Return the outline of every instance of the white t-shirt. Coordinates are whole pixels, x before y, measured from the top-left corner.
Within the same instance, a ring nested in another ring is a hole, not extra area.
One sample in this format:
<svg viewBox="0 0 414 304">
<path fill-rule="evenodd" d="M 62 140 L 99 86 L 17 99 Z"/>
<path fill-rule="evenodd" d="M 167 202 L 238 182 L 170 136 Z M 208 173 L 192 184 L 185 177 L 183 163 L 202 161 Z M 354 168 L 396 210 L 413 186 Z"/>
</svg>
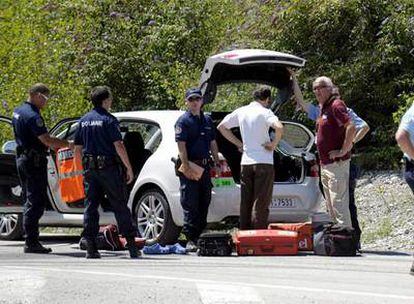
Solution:
<svg viewBox="0 0 414 304">
<path fill-rule="evenodd" d="M 273 164 L 273 151 L 269 151 L 264 148 L 263 144 L 270 141 L 269 134 L 269 127 L 279 120 L 272 111 L 262 106 L 259 102 L 253 101 L 250 104 L 237 109 L 225 117 L 220 124 L 229 129 L 236 127 L 240 127 L 240 130 L 243 143 L 243 152 L 241 161 L 241 165 L 262 164 Z"/>
<path fill-rule="evenodd" d="M 399 126 L 399 129 L 406 130 L 404 131 L 408 132 L 411 143 L 414 144 L 414 103 L 407 111 L 403 116 L 401 122 Z M 409 156 L 405 154 L 404 154 L 408 159 L 409 157 Z"/>
</svg>

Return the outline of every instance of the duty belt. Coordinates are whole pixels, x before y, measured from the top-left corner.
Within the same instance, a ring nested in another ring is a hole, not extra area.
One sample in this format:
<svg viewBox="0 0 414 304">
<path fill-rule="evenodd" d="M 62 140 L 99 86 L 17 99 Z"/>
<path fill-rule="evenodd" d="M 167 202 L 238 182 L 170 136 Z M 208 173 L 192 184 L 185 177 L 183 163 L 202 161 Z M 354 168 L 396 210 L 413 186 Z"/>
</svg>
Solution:
<svg viewBox="0 0 414 304">
<path fill-rule="evenodd" d="M 120 164 L 120 160 L 116 157 L 97 155 L 91 155 L 85 154 L 82 159 L 82 163 L 85 169 L 104 169 L 104 168 Z"/>
<path fill-rule="evenodd" d="M 201 166 L 205 166 L 210 164 L 210 159 L 208 158 L 203 158 L 205 159 L 189 160 L 192 162 L 196 164 Z"/>
</svg>

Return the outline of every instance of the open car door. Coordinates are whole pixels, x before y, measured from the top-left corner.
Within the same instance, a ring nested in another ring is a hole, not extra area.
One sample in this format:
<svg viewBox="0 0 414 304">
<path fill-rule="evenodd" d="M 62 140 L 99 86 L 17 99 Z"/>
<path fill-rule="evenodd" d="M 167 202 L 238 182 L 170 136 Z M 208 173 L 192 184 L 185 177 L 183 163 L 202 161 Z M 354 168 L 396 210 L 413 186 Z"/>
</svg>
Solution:
<svg viewBox="0 0 414 304">
<path fill-rule="evenodd" d="M 234 83 L 257 83 L 269 85 L 278 89 L 278 94 L 270 108 L 275 112 L 278 107 L 289 99 L 292 93 L 290 82 L 290 75 L 287 68 L 300 68 L 304 66 L 305 60 L 296 56 L 284 53 L 266 50 L 248 49 L 243 49 L 226 52 L 212 56 L 207 59 L 200 78 L 200 87 L 203 93 L 205 103 L 209 103 L 213 101 L 216 95 L 218 86 L 223 84 Z"/>
<path fill-rule="evenodd" d="M 0 115 L 0 194 L 0 213 L 5 214 L 15 214 L 23 212 L 23 205 L 21 197 L 22 192 L 17 172 L 16 163 L 16 156 L 15 154 L 16 144 L 14 140 L 14 136 L 12 126 L 11 119 Z"/>
<path fill-rule="evenodd" d="M 310 157 L 314 158 L 313 154 L 309 153 L 314 143 L 315 138 L 311 131 L 304 126 L 298 123 L 293 122 L 281 121 L 284 127 L 283 136 L 279 143 L 277 148 L 282 154 L 308 158 Z"/>
</svg>

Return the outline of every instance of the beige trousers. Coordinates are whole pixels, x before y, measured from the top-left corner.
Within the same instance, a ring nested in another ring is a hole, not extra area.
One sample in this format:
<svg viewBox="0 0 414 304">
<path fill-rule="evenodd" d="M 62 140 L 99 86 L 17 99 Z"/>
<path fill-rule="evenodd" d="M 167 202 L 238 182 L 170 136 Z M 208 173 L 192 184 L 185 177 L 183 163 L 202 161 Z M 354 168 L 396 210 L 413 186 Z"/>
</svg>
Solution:
<svg viewBox="0 0 414 304">
<path fill-rule="evenodd" d="M 325 195 L 327 208 L 335 224 L 338 224 L 347 227 L 352 227 L 349 205 L 349 180 L 350 160 L 346 160 L 344 161 L 339 161 L 326 165 L 322 165 L 321 172 L 321 179 Z"/>
</svg>

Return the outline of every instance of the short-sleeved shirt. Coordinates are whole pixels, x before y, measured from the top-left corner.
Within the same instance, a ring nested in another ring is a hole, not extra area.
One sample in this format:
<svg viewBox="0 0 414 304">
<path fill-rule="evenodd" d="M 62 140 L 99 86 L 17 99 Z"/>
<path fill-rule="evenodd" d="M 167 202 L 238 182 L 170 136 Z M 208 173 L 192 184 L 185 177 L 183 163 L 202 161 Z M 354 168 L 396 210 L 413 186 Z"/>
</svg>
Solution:
<svg viewBox="0 0 414 304">
<path fill-rule="evenodd" d="M 341 150 L 345 137 L 346 129 L 344 125 L 351 121 L 350 115 L 348 113 L 346 105 L 342 100 L 336 98 L 332 98 L 324 104 L 317 122 L 317 147 L 321 164 L 326 165 L 339 160 L 346 160 L 350 158 L 350 151 L 342 157 L 333 160 L 329 158 L 329 152 L 335 150 Z"/>
<path fill-rule="evenodd" d="M 45 152 L 47 148 L 39 139 L 38 137 L 48 132 L 43 118 L 40 113 L 39 109 L 34 105 L 29 102 L 24 102 L 21 106 L 16 108 L 13 113 L 13 117 L 12 122 L 16 142 L 17 146 L 23 148 L 21 149 L 29 150 L 33 149 L 39 152 Z"/>
<path fill-rule="evenodd" d="M 351 119 L 351 120 L 355 126 L 356 130 L 358 131 L 368 124 L 354 112 L 351 108 L 347 108 L 348 113 Z M 320 113 L 320 109 L 317 105 L 309 104 L 307 115 L 310 120 L 316 121 Z"/>
<path fill-rule="evenodd" d="M 117 154 L 115 149 L 114 142 L 122 140 L 122 137 L 119 126 L 119 122 L 117 118 L 101 107 L 95 107 L 95 108 L 82 117 L 79 121 L 79 125 L 75 135 L 74 144 L 83 146 L 83 153 L 96 156 L 102 156 L 115 157 Z"/>
<path fill-rule="evenodd" d="M 403 116 L 399 126 L 399 129 L 406 131 L 409 135 L 410 140 L 413 145 L 414 145 L 414 103 L 406 112 Z M 406 154 L 403 154 L 408 158 L 410 157 Z"/>
<path fill-rule="evenodd" d="M 182 115 L 180 116 L 175 125 L 175 138 L 176 142 L 182 141 L 186 143 L 187 156 L 189 160 L 200 160 L 209 158 L 210 147 L 211 141 L 215 140 L 215 127 L 210 116 L 201 112 L 200 115 L 193 115 L 191 111 L 187 111 Z"/>
<path fill-rule="evenodd" d="M 257 101 L 250 102 L 250 104 L 237 109 L 225 117 L 220 124 L 229 129 L 236 127 L 240 127 L 240 131 L 243 143 L 243 152 L 241 161 L 241 165 L 264 164 L 273 164 L 273 152 L 265 149 L 263 144 L 270 141 L 269 132 L 269 128 L 275 123 L 279 121 L 277 116 L 269 109 L 266 108 Z"/>
</svg>

